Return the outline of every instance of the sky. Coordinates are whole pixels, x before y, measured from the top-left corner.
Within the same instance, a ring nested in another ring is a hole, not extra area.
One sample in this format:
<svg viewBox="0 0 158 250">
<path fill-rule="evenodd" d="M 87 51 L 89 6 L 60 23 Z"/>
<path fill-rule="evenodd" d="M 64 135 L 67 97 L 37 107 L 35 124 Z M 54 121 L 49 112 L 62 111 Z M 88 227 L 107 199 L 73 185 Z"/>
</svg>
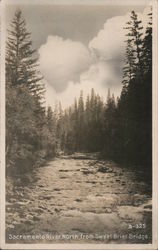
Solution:
<svg viewBox="0 0 158 250">
<path fill-rule="evenodd" d="M 144 26 L 146 26 L 147 20 L 147 14 L 149 10 L 149 6 L 138 6 L 140 5 L 130 6 L 126 5 L 122 6 L 76 5 L 38 5 L 20 4 L 18 5 L 8 5 L 6 10 L 7 26 L 8 26 L 13 17 L 15 11 L 18 6 L 21 10 L 26 21 L 28 30 L 32 33 L 31 37 L 34 47 L 37 51 L 39 59 L 39 67 L 41 72 L 44 77 L 44 81 L 46 88 L 46 104 L 54 106 L 57 101 L 61 102 L 64 109 L 73 103 L 75 97 L 79 97 L 81 89 L 83 91 L 84 99 L 93 87 L 96 92 L 105 99 L 109 88 L 114 95 L 119 97 L 122 87 L 121 81 L 123 61 L 125 50 L 126 30 L 123 29 L 129 19 L 131 10 L 134 10 L 142 21 Z"/>
</svg>

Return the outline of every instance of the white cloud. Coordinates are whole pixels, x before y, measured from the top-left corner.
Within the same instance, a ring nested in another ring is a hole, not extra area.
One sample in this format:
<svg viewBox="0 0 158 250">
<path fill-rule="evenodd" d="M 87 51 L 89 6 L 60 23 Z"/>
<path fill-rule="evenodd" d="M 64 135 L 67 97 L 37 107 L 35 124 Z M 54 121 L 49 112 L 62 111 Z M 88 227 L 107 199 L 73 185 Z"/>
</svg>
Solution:
<svg viewBox="0 0 158 250">
<path fill-rule="evenodd" d="M 46 43 L 39 49 L 40 57 L 40 64 L 41 70 L 44 75 L 47 82 L 46 94 L 47 104 L 54 106 L 55 101 L 60 101 L 63 107 L 67 107 L 73 103 L 75 97 L 79 97 L 81 89 L 83 90 L 84 98 L 90 93 L 92 88 L 94 88 L 96 93 L 106 98 L 108 89 L 109 88 L 111 89 L 111 93 L 115 93 L 115 96 L 119 96 L 122 88 L 121 79 L 121 72 L 123 64 L 121 60 L 124 56 L 125 50 L 125 43 L 127 30 L 123 29 L 130 18 L 130 13 L 123 16 L 119 16 L 108 19 L 104 25 L 104 29 L 100 30 L 96 36 L 89 43 L 89 49 L 85 47 L 82 43 L 73 41 L 68 39 L 66 40 L 60 37 L 49 36 Z M 141 19 L 145 28 L 147 23 L 147 9 L 145 9 L 143 14 L 138 13 L 138 19 Z"/>
<path fill-rule="evenodd" d="M 128 30 L 124 29 L 124 27 L 128 27 L 126 23 L 130 20 L 130 17 L 131 13 L 127 13 L 126 15 L 122 16 L 116 16 L 107 20 L 104 25 L 104 28 L 99 31 L 96 37 L 95 37 L 89 42 L 89 46 L 90 50 L 94 53 L 94 55 L 100 58 L 107 60 L 113 58 L 119 58 L 124 56 L 126 43 L 125 44 L 126 36 Z M 142 20 L 142 23 L 144 28 L 143 32 L 144 32 L 148 21 L 148 16 L 146 15 L 150 12 L 150 7 L 148 6 L 144 9 L 144 13 L 137 13 L 138 19 L 138 20 Z"/>
<path fill-rule="evenodd" d="M 54 88 L 57 92 L 60 92 L 66 89 L 67 86 L 69 81 L 75 81 L 79 78 L 80 73 L 87 69 L 91 61 L 88 49 L 81 43 L 79 42 L 73 41 L 69 39 L 65 40 L 61 37 L 55 36 L 48 36 L 46 44 L 42 45 L 39 50 L 40 60 L 40 69 L 45 78 Z"/>
<path fill-rule="evenodd" d="M 125 36 L 126 31 L 122 28 L 125 27 L 125 23 L 129 20 L 129 14 L 124 15 L 126 16 L 120 16 L 114 17 L 108 20 L 107 21 L 104 25 L 104 29 L 100 30 L 97 35 L 97 36 L 92 39 L 89 44 L 89 48 L 92 50 L 94 49 L 98 51 L 99 55 L 100 55 L 106 59 L 112 58 L 118 56 L 124 52 L 125 42 L 124 44 Z"/>
<path fill-rule="evenodd" d="M 91 93 L 91 89 L 94 88 L 96 93 L 100 94 L 100 96 L 106 96 L 107 94 L 107 93 L 106 89 L 99 84 L 96 89 L 96 83 L 92 81 L 84 80 L 79 83 L 69 82 L 68 86 L 64 92 L 61 92 L 57 94 L 53 88 L 48 84 L 46 93 L 47 105 L 50 105 L 54 107 L 56 102 L 61 102 L 63 108 L 67 108 L 73 104 L 74 102 L 75 97 L 78 99 L 80 95 L 81 89 L 83 92 L 83 98 L 86 99 L 87 95 Z"/>
<path fill-rule="evenodd" d="M 99 63 L 92 64 L 89 69 L 89 70 L 81 74 L 80 81 L 76 83 L 77 82 L 70 82 L 64 92 L 56 93 L 56 91 L 47 82 L 47 88 L 46 94 L 47 104 L 53 106 L 54 106 L 57 101 L 62 103 L 63 108 L 69 107 L 74 101 L 74 97 L 78 98 L 80 95 L 80 91 L 82 90 L 84 95 L 84 99 L 86 99 L 87 95 L 91 93 L 91 89 L 94 88 L 95 92 L 105 99 L 107 95 L 108 89 L 109 87 L 111 91 L 111 93 L 115 93 L 115 97 L 119 96 L 121 90 L 121 86 L 119 83 L 118 75 L 113 71 L 113 68 L 108 65 L 104 62 L 97 62 Z"/>
</svg>

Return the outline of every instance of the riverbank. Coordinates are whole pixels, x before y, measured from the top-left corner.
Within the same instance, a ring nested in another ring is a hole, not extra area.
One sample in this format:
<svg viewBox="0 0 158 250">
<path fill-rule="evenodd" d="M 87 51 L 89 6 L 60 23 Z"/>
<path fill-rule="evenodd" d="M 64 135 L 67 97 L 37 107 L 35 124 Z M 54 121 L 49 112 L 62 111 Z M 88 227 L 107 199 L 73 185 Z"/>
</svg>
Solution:
<svg viewBox="0 0 158 250">
<path fill-rule="evenodd" d="M 62 155 L 46 164 L 45 166 L 35 169 L 30 178 L 29 175 L 24 175 L 22 179 L 16 180 L 16 185 L 12 183 L 11 179 L 7 179 L 7 197 L 6 210 L 7 214 L 6 233 L 6 239 L 7 243 L 71 243 L 151 243 L 151 213 L 152 215 L 151 185 L 143 179 L 142 172 L 131 169 L 125 168 L 111 161 L 98 160 L 97 155 L 74 155 L 66 156 Z M 34 239 L 30 238 L 13 239 L 10 235 L 34 235 Z M 43 239 L 36 238 L 37 235 L 43 235 Z"/>
</svg>

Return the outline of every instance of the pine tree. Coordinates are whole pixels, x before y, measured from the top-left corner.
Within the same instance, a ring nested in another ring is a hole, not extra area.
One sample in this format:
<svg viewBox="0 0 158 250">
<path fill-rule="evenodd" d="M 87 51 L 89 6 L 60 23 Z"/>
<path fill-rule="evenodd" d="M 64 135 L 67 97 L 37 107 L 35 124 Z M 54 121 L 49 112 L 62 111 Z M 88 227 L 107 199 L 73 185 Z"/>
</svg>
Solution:
<svg viewBox="0 0 158 250">
<path fill-rule="evenodd" d="M 79 150 L 82 150 L 84 145 L 83 146 L 84 142 L 83 144 L 84 139 L 83 135 L 84 131 L 84 106 L 83 95 L 83 91 L 81 91 L 80 94 L 80 96 L 78 100 L 78 125 L 77 129 L 78 131 L 78 144 Z"/>
<path fill-rule="evenodd" d="M 78 110 L 79 116 L 82 116 L 84 111 L 84 107 L 83 96 L 83 90 L 82 92 L 81 90 L 80 95 L 78 102 Z"/>
<path fill-rule="evenodd" d="M 7 83 L 12 86 L 27 85 L 32 94 L 41 99 L 43 95 L 44 91 L 44 87 L 42 83 L 40 82 L 42 78 L 38 70 L 37 69 L 38 64 L 37 63 L 38 59 L 34 56 L 35 52 L 35 51 L 32 47 L 32 42 L 30 39 L 31 33 L 27 31 L 26 24 L 25 20 L 23 19 L 21 10 L 17 9 L 15 13 L 15 15 L 10 25 L 11 29 L 8 32 L 7 50 L 6 55 L 6 73 Z"/>
<path fill-rule="evenodd" d="M 126 66 L 127 66 L 124 70 L 125 74 L 123 76 L 123 86 L 120 98 L 118 104 L 118 113 L 120 117 L 119 126 L 121 138 L 119 143 L 120 145 L 120 153 L 123 157 L 124 162 L 128 162 L 136 164 L 151 165 L 151 147 L 152 138 L 151 140 L 152 122 L 151 116 L 152 106 L 152 69 L 151 71 L 152 63 L 152 32 L 151 21 L 150 21 L 146 30 L 145 38 L 142 38 L 141 28 L 141 21 L 138 21 L 136 14 L 132 10 L 131 16 L 131 20 L 127 24 L 126 30 L 127 28 L 129 32 L 127 35 L 128 39 L 126 42 Z M 132 71 L 133 75 L 130 75 Z M 117 135 L 120 133 L 118 131 Z"/>
<path fill-rule="evenodd" d="M 74 113 L 76 118 L 77 118 L 78 110 L 77 99 L 75 97 L 74 104 Z"/>
<path fill-rule="evenodd" d="M 143 66 L 142 51 L 142 34 L 141 30 L 144 28 L 141 25 L 142 21 L 138 20 L 137 14 L 133 11 L 131 12 L 130 21 L 126 23 L 128 26 L 124 28 L 128 30 L 128 33 L 125 35 L 128 36 L 128 37 L 126 49 L 126 57 L 127 61 L 129 64 L 129 74 L 132 78 L 132 74 L 136 75 L 136 71 L 138 76 L 139 71 L 142 75 Z"/>
<path fill-rule="evenodd" d="M 149 13 L 148 16 L 149 16 L 149 20 L 148 25 L 146 29 L 145 36 L 143 40 L 143 60 L 144 64 L 145 72 L 149 72 L 149 69 L 151 72 L 152 62 L 152 13 Z"/>
<path fill-rule="evenodd" d="M 52 132 L 53 128 L 53 125 L 54 121 L 52 108 L 49 106 L 47 109 L 47 117 L 46 115 L 47 123 L 48 127 L 51 132 Z"/>
<path fill-rule="evenodd" d="M 27 30 L 25 21 L 22 17 L 21 10 L 17 10 L 13 19 L 10 25 L 10 29 L 8 32 L 8 37 L 6 49 L 6 146 L 7 166 L 12 166 L 17 169 L 18 172 L 32 169 L 34 165 L 45 157 L 47 153 L 47 143 L 46 136 L 50 133 L 47 122 L 45 109 L 42 105 L 44 100 L 43 93 L 44 95 L 44 88 L 40 81 L 42 78 L 37 68 L 37 59 L 34 55 L 36 51 L 32 49 L 32 43 L 30 39 L 30 34 Z M 54 140 L 52 140 L 51 145 L 54 144 Z"/>
<path fill-rule="evenodd" d="M 45 152 L 44 155 L 45 158 L 49 158 L 54 156 L 56 152 L 57 148 L 56 132 L 56 123 L 55 116 L 54 116 L 52 108 L 49 106 L 46 111 L 46 115 L 44 125 L 42 127 L 42 138 L 41 136 L 42 141 L 42 145 Z"/>
<path fill-rule="evenodd" d="M 136 74 L 136 62 L 135 64 L 136 56 L 135 58 L 132 46 L 132 42 L 133 40 L 129 38 L 128 39 L 126 42 L 126 44 L 125 65 L 123 69 L 123 79 L 122 83 L 123 83 L 124 92 L 126 92 L 127 91 L 129 82 L 131 81 Z"/>
<path fill-rule="evenodd" d="M 144 28 L 141 26 L 141 22 L 142 21 L 138 20 L 137 14 L 133 11 L 131 13 L 130 20 L 131 21 L 127 22 L 127 27 L 123 28 L 128 30 L 128 33 L 125 35 L 129 38 L 125 41 L 126 43 L 125 65 L 123 71 L 123 78 L 122 82 L 123 86 L 119 103 L 119 105 L 121 112 L 124 116 L 124 118 L 128 119 L 129 117 L 133 117 L 133 119 L 137 119 L 139 115 L 139 108 L 141 95 L 141 91 L 143 83 L 144 70 L 143 65 L 144 65 L 143 54 L 143 42 L 141 30 Z"/>
<path fill-rule="evenodd" d="M 93 112 L 95 99 L 95 92 L 93 88 L 91 90 L 90 102 L 91 112 Z"/>
</svg>

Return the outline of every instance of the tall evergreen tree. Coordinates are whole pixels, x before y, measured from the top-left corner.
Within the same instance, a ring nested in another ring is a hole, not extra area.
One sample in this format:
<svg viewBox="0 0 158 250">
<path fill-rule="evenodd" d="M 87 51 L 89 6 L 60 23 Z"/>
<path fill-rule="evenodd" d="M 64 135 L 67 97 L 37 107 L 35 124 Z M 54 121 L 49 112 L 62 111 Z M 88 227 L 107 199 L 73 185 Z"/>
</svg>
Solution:
<svg viewBox="0 0 158 250">
<path fill-rule="evenodd" d="M 120 99 L 118 103 L 118 112 L 121 117 L 120 122 L 120 129 L 121 133 L 120 148 L 123 150 L 120 154 L 124 155 L 125 162 L 138 163 L 145 165 L 151 164 L 151 126 L 152 122 L 151 117 L 152 105 L 151 107 L 152 99 L 152 74 L 151 70 L 152 54 L 152 34 L 151 21 L 150 21 L 146 31 L 146 35 L 143 39 L 141 31 L 142 29 L 140 20 L 139 22 L 136 15 L 132 10 L 131 16 L 131 20 L 127 24 L 127 28 L 129 31 L 128 36 L 129 38 L 126 42 L 126 61 L 128 65 L 125 69 L 128 75 L 131 73 L 131 68 L 134 73 L 131 77 L 127 78 L 125 73 L 123 76 L 123 87 Z M 130 55 L 134 58 L 133 63 L 131 60 Z M 130 44 L 128 43 L 130 38 Z M 126 84 L 125 86 L 124 81 Z"/>
<path fill-rule="evenodd" d="M 145 36 L 143 40 L 143 60 L 144 64 L 145 72 L 147 72 L 151 71 L 152 63 L 152 14 L 151 11 L 148 15 L 149 19 L 145 34 Z"/>
<path fill-rule="evenodd" d="M 137 76 L 139 73 L 142 74 L 143 70 L 142 47 L 143 43 L 142 42 L 142 37 L 143 33 L 141 32 L 143 28 L 142 26 L 142 22 L 139 20 L 138 19 L 137 14 L 133 11 L 131 12 L 130 21 L 126 23 L 128 26 L 124 28 L 128 30 L 127 36 L 128 36 L 126 51 L 126 58 L 127 58 L 130 65 L 129 70 L 130 73 L 136 73 L 137 70 Z"/>
<path fill-rule="evenodd" d="M 38 165 L 48 154 L 48 143 L 50 147 L 56 144 L 51 132 L 50 123 L 51 110 L 48 110 L 48 117 L 43 106 L 44 96 L 44 87 L 41 82 L 42 78 L 37 68 L 37 59 L 34 55 L 36 51 L 32 49 L 32 43 L 30 39 L 30 34 L 27 30 L 25 21 L 22 16 L 21 10 L 17 10 L 13 19 L 10 25 L 10 29 L 8 32 L 8 37 L 6 49 L 6 150 L 7 166 L 13 166 L 13 169 L 17 169 L 19 173 L 32 168 L 36 164 Z M 48 141 L 47 138 L 52 138 L 52 141 Z"/>
<path fill-rule="evenodd" d="M 6 73 L 7 83 L 11 84 L 11 86 L 23 85 L 27 85 L 32 94 L 37 96 L 39 100 L 40 100 L 43 95 L 44 91 L 44 87 L 41 81 L 42 78 L 37 68 L 38 64 L 37 63 L 38 59 L 34 56 L 35 52 L 35 51 L 32 47 L 32 42 L 30 38 L 31 34 L 31 33 L 27 31 L 26 24 L 25 20 L 23 19 L 21 10 L 17 9 L 15 13 L 15 15 L 12 21 L 10 26 L 11 28 L 8 32 L 8 36 L 6 54 Z"/>
</svg>

